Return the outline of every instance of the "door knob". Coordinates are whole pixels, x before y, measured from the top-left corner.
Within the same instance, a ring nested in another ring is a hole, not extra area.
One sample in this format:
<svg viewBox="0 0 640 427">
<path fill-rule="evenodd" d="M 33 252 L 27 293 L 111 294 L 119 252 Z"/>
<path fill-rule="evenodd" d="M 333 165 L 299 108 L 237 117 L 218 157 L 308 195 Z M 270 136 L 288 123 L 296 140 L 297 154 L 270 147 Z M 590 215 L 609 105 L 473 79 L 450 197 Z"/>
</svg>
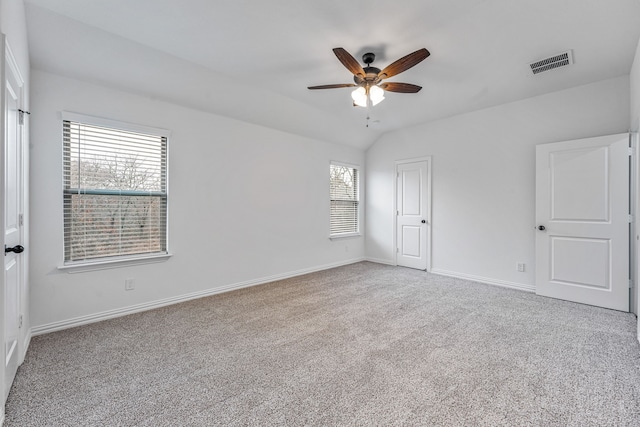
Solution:
<svg viewBox="0 0 640 427">
<path fill-rule="evenodd" d="M 9 252 L 13 252 L 17 254 L 21 253 L 24 251 L 24 247 L 20 245 L 17 245 L 13 247 L 7 247 L 5 244 L 5 254 Z"/>
<path fill-rule="evenodd" d="M 538 230 L 543 231 L 547 228 L 543 225 L 539 225 L 537 228 Z"/>
<path fill-rule="evenodd" d="M 425 222 L 426 224 L 426 219 L 425 221 L 424 219 L 420 222 L 424 224 Z"/>
</svg>

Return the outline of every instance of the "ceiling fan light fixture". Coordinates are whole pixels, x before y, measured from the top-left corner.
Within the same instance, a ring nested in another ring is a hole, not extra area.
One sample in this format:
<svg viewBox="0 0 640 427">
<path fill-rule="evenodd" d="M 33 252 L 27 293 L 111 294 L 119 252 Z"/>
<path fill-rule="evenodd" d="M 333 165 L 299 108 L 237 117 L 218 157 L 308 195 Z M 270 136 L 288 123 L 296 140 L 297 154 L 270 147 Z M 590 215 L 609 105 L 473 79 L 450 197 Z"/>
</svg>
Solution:
<svg viewBox="0 0 640 427">
<path fill-rule="evenodd" d="M 367 106 L 367 96 L 366 89 L 363 87 L 359 87 L 351 93 L 352 98 L 354 103 L 358 106 L 365 107 Z"/>
<path fill-rule="evenodd" d="M 376 85 L 375 85 L 370 87 L 369 91 L 369 95 L 372 105 L 374 106 L 381 102 L 381 101 L 385 99 L 384 94 L 384 90 L 378 86 Z"/>
</svg>

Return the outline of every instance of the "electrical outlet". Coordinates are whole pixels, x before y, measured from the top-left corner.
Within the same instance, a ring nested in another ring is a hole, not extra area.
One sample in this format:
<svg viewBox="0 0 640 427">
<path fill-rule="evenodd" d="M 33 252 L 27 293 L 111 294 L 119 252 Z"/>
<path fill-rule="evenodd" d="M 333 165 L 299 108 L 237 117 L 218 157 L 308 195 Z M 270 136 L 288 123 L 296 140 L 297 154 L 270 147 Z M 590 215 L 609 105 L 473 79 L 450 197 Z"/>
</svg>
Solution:
<svg viewBox="0 0 640 427">
<path fill-rule="evenodd" d="M 127 278 L 129 279 L 125 279 L 125 290 L 129 291 L 135 289 L 135 280 L 132 278 Z"/>
<path fill-rule="evenodd" d="M 525 263 L 517 263 L 517 271 L 520 272 L 525 272 Z"/>
</svg>

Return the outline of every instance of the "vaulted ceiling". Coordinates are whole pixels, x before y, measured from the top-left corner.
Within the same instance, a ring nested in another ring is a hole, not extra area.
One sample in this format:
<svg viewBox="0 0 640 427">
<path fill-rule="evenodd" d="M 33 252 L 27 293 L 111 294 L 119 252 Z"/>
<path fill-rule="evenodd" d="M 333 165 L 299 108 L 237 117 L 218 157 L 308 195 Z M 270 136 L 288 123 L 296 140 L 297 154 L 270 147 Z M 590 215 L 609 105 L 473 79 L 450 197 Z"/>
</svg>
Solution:
<svg viewBox="0 0 640 427">
<path fill-rule="evenodd" d="M 640 1 L 634 0 L 397 0 L 393 2 L 374 0 L 267 0 L 26 0 L 28 33 L 32 68 L 72 77 L 318 139 L 365 148 L 385 132 L 541 94 L 629 74 L 640 32 Z M 432 53 L 424 62 L 389 80 L 414 83 L 424 87 L 418 94 L 387 93 L 385 101 L 369 110 L 352 106 L 349 89 L 310 91 L 306 86 L 352 82 L 352 75 L 341 65 L 331 50 L 342 46 L 359 60 L 364 52 L 374 52 L 378 68 L 424 46 Z M 534 76 L 529 63 L 568 50 L 573 52 L 575 64 Z M 365 127 L 367 114 L 371 115 L 369 128 Z"/>
</svg>

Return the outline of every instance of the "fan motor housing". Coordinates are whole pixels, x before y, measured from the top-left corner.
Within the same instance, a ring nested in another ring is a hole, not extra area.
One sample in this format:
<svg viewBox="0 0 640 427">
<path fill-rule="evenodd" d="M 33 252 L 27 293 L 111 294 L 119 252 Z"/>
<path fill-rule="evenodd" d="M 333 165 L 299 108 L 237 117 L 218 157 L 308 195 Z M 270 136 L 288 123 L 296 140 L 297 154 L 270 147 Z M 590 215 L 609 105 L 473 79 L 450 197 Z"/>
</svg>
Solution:
<svg viewBox="0 0 640 427">
<path fill-rule="evenodd" d="M 381 70 L 378 68 L 369 66 L 364 68 L 365 74 L 364 78 L 362 78 L 358 75 L 354 75 L 354 82 L 359 85 L 365 82 L 375 84 L 377 84 L 380 80 L 378 76 Z"/>
</svg>

